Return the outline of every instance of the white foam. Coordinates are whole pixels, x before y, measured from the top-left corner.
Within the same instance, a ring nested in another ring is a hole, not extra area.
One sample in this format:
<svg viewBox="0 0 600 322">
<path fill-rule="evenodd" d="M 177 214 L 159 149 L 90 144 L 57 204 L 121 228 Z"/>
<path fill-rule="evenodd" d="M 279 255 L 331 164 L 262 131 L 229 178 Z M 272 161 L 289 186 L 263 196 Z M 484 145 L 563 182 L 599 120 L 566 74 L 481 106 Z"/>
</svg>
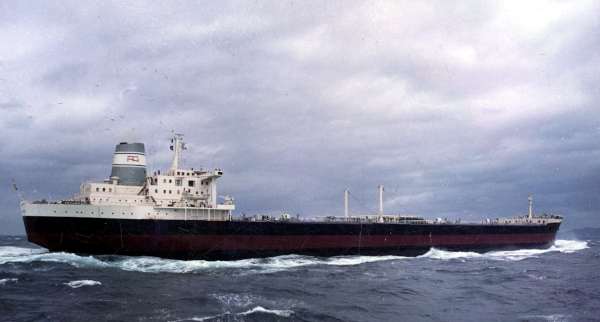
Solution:
<svg viewBox="0 0 600 322">
<path fill-rule="evenodd" d="M 237 269 L 236 274 L 266 274 L 300 267 L 319 266 L 351 266 L 374 262 L 403 259 L 410 258 L 398 256 L 341 256 L 326 258 L 296 255 L 289 255 L 260 259 L 247 259 L 234 261 L 172 260 L 153 257 L 136 257 L 120 256 L 112 257 L 108 260 L 100 260 L 92 256 L 80 256 L 70 253 L 50 253 L 45 249 L 37 249 L 2 246 L 0 250 L 0 265 L 10 262 L 19 263 L 26 263 L 38 261 L 64 263 L 78 267 L 116 268 L 128 271 L 133 271 L 149 273 L 188 273 L 202 271 L 220 271 L 226 269 Z M 482 258 L 496 260 L 521 260 L 527 258 L 537 257 L 544 253 L 552 252 L 571 253 L 588 248 L 588 242 L 571 240 L 556 240 L 554 245 L 546 249 L 529 249 L 510 251 L 498 251 L 481 254 L 470 252 L 452 252 L 432 248 L 429 252 L 417 258 L 426 258 L 446 260 L 458 259 L 463 260 L 475 258 Z"/>
<path fill-rule="evenodd" d="M 248 311 L 236 314 L 237 315 L 247 315 L 258 312 L 265 313 L 273 314 L 284 317 L 290 317 L 294 312 L 290 310 L 269 310 L 259 306 L 256 307 Z"/>
<path fill-rule="evenodd" d="M 326 265 L 346 266 L 350 266 L 359 265 L 364 263 L 368 263 L 381 261 L 385 261 L 399 259 L 405 259 L 409 257 L 395 256 L 345 256 L 343 257 L 334 257 L 326 260 Z"/>
<path fill-rule="evenodd" d="M 0 246 L 0 257 L 8 257 L 23 256 L 35 254 L 47 253 L 48 251 L 47 249 L 43 248 L 25 248 L 9 246 Z"/>
<path fill-rule="evenodd" d="M 68 283 L 64 283 L 64 285 L 67 285 L 73 288 L 78 288 L 83 286 L 87 286 L 102 285 L 100 282 L 91 280 L 80 280 L 78 281 L 72 281 Z"/>
<path fill-rule="evenodd" d="M 552 252 L 572 253 L 573 252 L 588 248 L 587 242 L 583 241 L 567 240 L 556 240 L 554 245 L 546 249 L 525 249 L 510 251 L 494 251 L 481 254 L 472 252 L 454 252 L 441 250 L 433 248 L 425 254 L 418 258 L 429 258 L 446 260 L 457 259 L 463 259 L 481 258 L 495 260 L 502 260 L 517 261 L 529 258 L 535 258 L 542 254 Z"/>
<path fill-rule="evenodd" d="M 7 278 L 5 279 L 1 279 L 0 281 L 0 285 L 3 285 L 10 282 L 17 282 L 18 280 L 18 278 Z"/>
<path fill-rule="evenodd" d="M 585 249 L 590 247 L 587 245 L 588 241 L 566 240 L 557 240 L 556 239 L 555 244 L 549 249 L 559 251 L 565 253 L 571 253 L 580 250 Z"/>
<path fill-rule="evenodd" d="M 530 316 L 526 316 L 526 318 L 540 318 L 550 322 L 556 322 L 569 321 L 571 316 L 570 315 L 560 314 L 557 314 L 553 315 L 546 315 Z"/>
<path fill-rule="evenodd" d="M 263 313 L 272 314 L 283 317 L 290 317 L 294 312 L 290 310 L 272 310 L 266 309 L 260 306 L 257 306 L 250 310 L 243 312 L 232 314 L 228 311 L 222 314 L 216 316 L 200 317 L 196 317 L 185 319 L 181 319 L 172 322 L 189 321 L 203 321 L 215 319 L 222 320 L 220 319 L 229 316 L 246 316 L 255 313 Z M 228 318 L 224 320 L 229 320 Z M 238 319 L 233 319 L 236 320 Z"/>
<path fill-rule="evenodd" d="M 106 267 L 110 265 L 91 256 L 84 257 L 76 255 L 71 253 L 57 252 L 58 253 L 43 253 L 31 255 L 23 256 L 25 255 L 10 257 L 0 257 L 0 265 L 10 262 L 17 263 L 28 263 L 37 261 L 48 262 L 53 262 L 66 263 L 72 265 L 76 267 Z"/>
<path fill-rule="evenodd" d="M 155 273 L 161 272 L 182 273 L 186 273 L 204 270 L 233 269 L 246 269 L 247 273 L 250 269 L 254 273 L 260 272 L 265 273 L 269 273 L 292 268 L 315 265 L 326 265 L 343 266 L 358 265 L 364 263 L 396 259 L 404 257 L 390 256 L 345 256 L 323 259 L 309 256 L 291 255 L 280 256 L 262 259 L 248 259 L 233 261 L 214 261 L 194 260 L 188 261 L 164 259 L 152 257 L 130 257 L 110 263 L 110 265 L 120 268 L 124 270 Z"/>
</svg>

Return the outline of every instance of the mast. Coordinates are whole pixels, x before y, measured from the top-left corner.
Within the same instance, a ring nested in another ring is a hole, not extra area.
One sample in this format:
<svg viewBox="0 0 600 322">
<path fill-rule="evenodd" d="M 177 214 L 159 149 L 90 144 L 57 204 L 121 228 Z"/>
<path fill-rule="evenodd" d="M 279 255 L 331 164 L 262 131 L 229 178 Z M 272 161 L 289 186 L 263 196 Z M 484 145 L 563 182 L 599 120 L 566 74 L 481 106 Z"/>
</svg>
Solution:
<svg viewBox="0 0 600 322">
<path fill-rule="evenodd" d="M 382 218 L 383 216 L 383 207 L 382 196 L 383 186 L 381 185 L 379 185 L 379 217 Z"/>
<path fill-rule="evenodd" d="M 345 210 L 344 215 L 345 213 L 345 218 L 348 218 L 348 189 L 344 189 L 345 197 Z"/>
<path fill-rule="evenodd" d="M 529 204 L 529 216 L 528 216 L 530 220 L 532 217 L 532 196 L 530 195 L 528 196 Z"/>
<path fill-rule="evenodd" d="M 152 144 L 151 151 L 151 172 L 150 174 L 152 177 L 153 173 L 153 146 Z"/>
<path fill-rule="evenodd" d="M 178 170 L 178 164 L 180 155 L 180 151 L 178 150 L 185 150 L 185 143 L 181 142 L 181 144 L 180 145 L 180 140 L 182 140 L 182 134 L 174 134 L 174 136 L 171 140 L 173 144 L 174 143 L 171 147 L 174 151 L 175 152 L 173 162 L 171 167 L 168 172 L 173 172 L 177 170 Z"/>
</svg>

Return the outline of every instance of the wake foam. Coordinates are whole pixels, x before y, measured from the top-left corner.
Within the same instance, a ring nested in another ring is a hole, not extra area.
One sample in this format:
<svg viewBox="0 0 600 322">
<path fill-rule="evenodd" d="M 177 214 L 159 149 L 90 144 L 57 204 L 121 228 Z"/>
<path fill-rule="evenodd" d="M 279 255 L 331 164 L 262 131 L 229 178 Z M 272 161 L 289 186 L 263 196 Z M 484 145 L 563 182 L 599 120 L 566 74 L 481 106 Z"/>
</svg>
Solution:
<svg viewBox="0 0 600 322">
<path fill-rule="evenodd" d="M 41 262 L 47 262 L 66 263 L 78 267 L 106 267 L 110 265 L 91 256 L 84 257 L 69 253 L 60 252 L 56 253 L 48 253 L 46 249 L 46 252 L 32 255 L 24 255 L 0 257 L 0 265 L 7 263 L 27 263 L 40 261 Z"/>
<path fill-rule="evenodd" d="M 445 260 L 460 259 L 465 259 L 480 258 L 484 259 L 517 261 L 529 258 L 537 258 L 541 254 L 553 252 L 571 253 L 588 248 L 587 242 L 583 241 L 569 240 L 556 240 L 553 246 L 546 249 L 526 249 L 510 251 L 494 251 L 481 254 L 473 252 L 452 252 L 433 248 L 425 254 L 418 257 L 419 258 L 428 258 Z"/>
<path fill-rule="evenodd" d="M 96 256 L 81 256 L 71 253 L 60 252 L 50 253 L 45 249 L 35 249 L 12 247 L 0 247 L 0 265 L 8 263 L 52 262 L 69 264 L 76 267 L 114 268 L 131 271 L 150 273 L 190 273 L 202 271 L 210 271 L 230 269 L 244 270 L 245 274 L 250 273 L 270 273 L 300 267 L 321 265 L 344 266 L 351 266 L 366 263 L 405 258 L 396 256 L 343 256 L 328 258 L 321 258 L 309 256 L 289 255 L 267 258 L 247 259 L 234 261 L 174 260 L 152 257 L 139 257 L 106 255 Z"/>
<path fill-rule="evenodd" d="M 0 246 L 0 257 L 9 257 L 20 256 L 36 254 L 47 253 L 48 251 L 47 249 L 43 248 L 38 248 L 34 249 L 30 248 L 25 248 L 9 246 Z"/>
<path fill-rule="evenodd" d="M 87 286 L 102 285 L 100 282 L 91 280 L 80 280 L 78 281 L 72 281 L 68 283 L 64 283 L 64 285 L 67 285 L 73 288 L 78 288 L 83 286 Z"/>
<path fill-rule="evenodd" d="M 155 273 L 169 272 L 172 273 L 187 273 L 208 270 L 233 269 L 246 269 L 255 270 L 252 272 L 261 272 L 268 273 L 293 268 L 318 265 L 349 266 L 365 263 L 396 259 L 404 257 L 390 256 L 382 256 L 378 257 L 368 256 L 345 256 L 329 258 L 318 258 L 309 256 L 293 255 L 282 256 L 260 259 L 247 259 L 235 261 L 211 261 L 195 260 L 189 261 L 173 260 L 151 257 L 125 257 L 109 264 L 124 270 Z"/>
<path fill-rule="evenodd" d="M 319 266 L 352 266 L 375 262 L 406 259 L 411 257 L 393 256 L 341 256 L 325 258 L 297 255 L 287 255 L 268 258 L 248 259 L 233 261 L 215 261 L 193 260 L 189 261 L 164 259 L 155 257 L 137 257 L 108 255 L 96 256 L 80 256 L 75 254 L 62 252 L 50 253 L 45 249 L 37 249 L 2 246 L 0 250 L 0 264 L 13 263 L 51 262 L 68 264 L 77 267 L 109 268 L 148 273 L 185 273 L 222 271 L 229 269 L 238 270 L 240 274 L 259 274 L 270 273 L 302 267 Z M 481 258 L 496 260 L 520 260 L 533 257 L 537 257 L 545 253 L 551 252 L 572 253 L 589 247 L 586 241 L 564 240 L 556 240 L 554 245 L 547 249 L 527 249 L 511 251 L 495 251 L 482 254 L 471 252 L 452 252 L 432 248 L 425 254 L 416 258 L 427 258 L 443 260 Z"/>
</svg>

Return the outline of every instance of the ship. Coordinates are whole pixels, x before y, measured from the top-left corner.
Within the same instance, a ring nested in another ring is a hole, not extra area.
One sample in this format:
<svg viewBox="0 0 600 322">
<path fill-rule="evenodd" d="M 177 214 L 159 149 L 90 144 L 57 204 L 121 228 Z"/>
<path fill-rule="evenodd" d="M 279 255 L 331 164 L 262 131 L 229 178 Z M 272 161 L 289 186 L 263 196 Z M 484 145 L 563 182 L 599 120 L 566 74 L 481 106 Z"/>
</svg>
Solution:
<svg viewBox="0 0 600 322">
<path fill-rule="evenodd" d="M 67 252 L 81 254 L 108 254 L 132 256 L 152 256 L 171 259 L 194 260 L 233 260 L 297 254 L 322 257 L 359 255 L 376 256 L 386 255 L 413 256 L 423 255 L 433 248 L 451 251 L 468 251 L 481 252 L 530 248 L 545 248 L 552 245 L 564 217 L 560 215 L 532 214 L 532 197 L 528 196 L 530 213 L 506 218 L 487 219 L 480 222 L 450 221 L 440 218 L 429 220 L 413 215 L 383 215 L 383 187 L 379 185 L 379 215 L 348 215 L 348 190 L 345 188 L 344 214 L 337 216 L 318 216 L 307 218 L 285 214 L 274 216 L 261 214 L 232 216 L 234 198 L 218 194 L 216 182 L 224 173 L 219 169 L 183 169 L 179 167 L 181 152 L 186 149 L 182 134 L 171 137 L 171 148 L 174 152 L 172 165 L 165 173 L 147 171 L 144 144 L 122 142 L 116 146 L 111 173 L 107 179 L 87 181 L 81 184 L 79 193 L 71 199 L 49 202 L 45 200 L 28 201 L 21 197 L 21 210 L 28 241 L 54 252 Z"/>
</svg>

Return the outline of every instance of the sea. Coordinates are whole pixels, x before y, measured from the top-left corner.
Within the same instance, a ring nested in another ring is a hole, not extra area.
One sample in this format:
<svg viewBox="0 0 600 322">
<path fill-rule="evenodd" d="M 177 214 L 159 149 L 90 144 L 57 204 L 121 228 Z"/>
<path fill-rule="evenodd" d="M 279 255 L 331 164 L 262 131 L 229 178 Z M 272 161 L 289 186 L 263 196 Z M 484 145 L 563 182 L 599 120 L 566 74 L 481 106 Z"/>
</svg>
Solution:
<svg viewBox="0 0 600 322">
<path fill-rule="evenodd" d="M 317 321 L 600 321 L 600 239 L 558 239 L 549 249 L 533 250 L 499 251 L 482 254 L 434 249 L 419 257 L 377 256 L 344 256 L 328 258 L 295 255 L 233 261 L 184 261 L 147 257 L 53 253 L 28 242 L 25 236 L 0 236 L 0 321 Z"/>
</svg>

